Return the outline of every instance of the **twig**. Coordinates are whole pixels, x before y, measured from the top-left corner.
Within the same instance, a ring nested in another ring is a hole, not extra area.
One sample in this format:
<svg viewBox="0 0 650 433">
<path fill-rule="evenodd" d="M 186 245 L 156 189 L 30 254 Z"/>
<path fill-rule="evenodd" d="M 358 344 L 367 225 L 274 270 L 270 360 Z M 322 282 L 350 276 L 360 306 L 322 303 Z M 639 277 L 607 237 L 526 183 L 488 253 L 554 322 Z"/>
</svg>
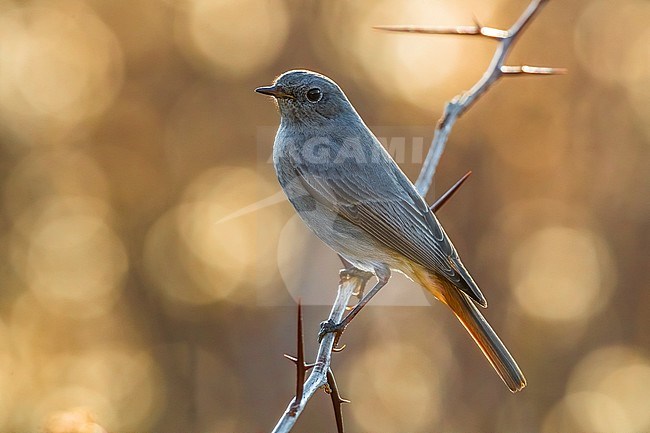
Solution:
<svg viewBox="0 0 650 433">
<path fill-rule="evenodd" d="M 477 23 L 473 26 L 445 27 L 435 27 L 431 28 L 408 26 L 377 26 L 378 29 L 399 32 L 430 34 L 472 35 L 488 38 L 498 41 L 497 48 L 489 66 L 479 81 L 468 91 L 456 97 L 446 105 L 443 115 L 437 125 L 432 143 L 415 186 L 420 194 L 424 196 L 429 190 L 436 168 L 444 150 L 450 132 L 456 120 L 481 96 L 500 78 L 504 76 L 529 75 L 552 75 L 566 73 L 566 69 L 529 66 L 506 66 L 504 63 L 513 45 L 527 26 L 548 0 L 533 0 L 515 23 L 506 31 L 482 26 Z"/>
<path fill-rule="evenodd" d="M 548 0 L 533 0 L 512 27 L 506 31 L 482 26 L 475 22 L 474 26 L 427 28 L 408 26 L 383 26 L 375 28 L 398 32 L 437 34 L 472 35 L 483 37 L 498 41 L 498 46 L 489 67 L 478 82 L 468 91 L 458 96 L 446 105 L 443 115 L 436 127 L 432 143 L 415 185 L 419 193 L 424 197 L 429 191 L 438 163 L 443 152 L 450 132 L 456 120 L 483 94 L 500 78 L 504 76 L 531 75 L 549 75 L 565 73 L 565 69 L 528 66 L 505 66 L 504 62 L 514 43 L 525 28 Z M 309 400 L 319 388 L 329 385 L 337 419 L 337 430 L 342 433 L 343 425 L 340 416 L 340 407 L 341 401 L 330 367 L 332 353 L 336 343 L 337 335 L 328 333 L 321 341 L 313 369 L 302 389 L 302 395 L 297 395 L 290 403 L 273 430 L 273 433 L 286 433 L 290 431 Z M 335 323 L 340 322 L 354 293 L 362 293 L 366 281 L 362 278 L 353 276 L 339 282 L 337 297 L 333 305 L 328 319 Z M 432 209 L 439 210 L 467 178 L 469 172 L 433 204 Z M 343 260 L 345 266 L 350 265 Z"/>
</svg>

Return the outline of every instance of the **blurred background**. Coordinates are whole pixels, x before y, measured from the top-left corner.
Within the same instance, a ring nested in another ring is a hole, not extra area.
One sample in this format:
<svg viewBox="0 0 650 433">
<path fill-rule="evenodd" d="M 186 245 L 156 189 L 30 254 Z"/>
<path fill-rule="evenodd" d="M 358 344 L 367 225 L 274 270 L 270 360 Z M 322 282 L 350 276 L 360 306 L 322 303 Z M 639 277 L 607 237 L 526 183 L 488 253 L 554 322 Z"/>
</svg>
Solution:
<svg viewBox="0 0 650 433">
<path fill-rule="evenodd" d="M 91 432 L 269 432 L 294 393 L 294 367 L 281 356 L 295 351 L 295 300 L 304 297 L 307 357 L 315 355 L 317 330 L 335 296 L 338 265 L 335 256 L 305 231 L 282 196 L 268 159 L 278 115 L 271 100 L 252 91 L 290 68 L 312 68 L 336 79 L 371 128 L 398 152 L 401 166 L 413 180 L 445 102 L 474 83 L 487 66 L 495 44 L 475 38 L 386 34 L 370 28 L 379 24 L 460 25 L 477 18 L 484 25 L 507 28 L 527 6 L 527 0 L 129 0 L 0 0 L 0 431 Z M 569 76 L 503 79 L 456 124 L 427 201 L 431 202 L 470 168 L 475 174 L 438 215 L 491 305 L 486 315 L 519 362 L 530 384 L 521 394 L 511 395 L 451 314 L 402 278 L 396 278 L 350 327 L 342 340 L 349 347 L 332 361 L 342 394 L 354 402 L 343 409 L 349 432 L 580 432 L 647 432 L 650 428 L 650 280 L 648 276 L 650 209 L 648 171 L 650 135 L 650 2 L 642 0 L 550 2 L 522 37 L 509 63 L 568 67 Z M 336 431 L 328 396 L 316 395 L 294 431 Z"/>
</svg>

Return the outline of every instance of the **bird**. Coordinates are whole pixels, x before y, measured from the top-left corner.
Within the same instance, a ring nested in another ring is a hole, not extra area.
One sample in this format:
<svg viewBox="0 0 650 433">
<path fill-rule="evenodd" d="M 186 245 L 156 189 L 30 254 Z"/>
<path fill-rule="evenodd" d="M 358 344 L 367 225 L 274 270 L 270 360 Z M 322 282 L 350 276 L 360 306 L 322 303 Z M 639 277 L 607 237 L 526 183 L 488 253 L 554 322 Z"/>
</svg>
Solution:
<svg viewBox="0 0 650 433">
<path fill-rule="evenodd" d="M 310 70 L 290 70 L 277 77 L 271 85 L 255 89 L 258 93 L 273 96 L 281 118 L 273 146 L 273 163 L 279 183 L 297 213 L 312 232 L 352 266 L 342 271 L 342 275 L 374 276 L 377 282 L 340 323 L 323 322 L 320 333 L 341 332 L 349 322 L 390 279 L 392 271 L 400 272 L 419 284 L 449 308 L 466 329 L 511 392 L 516 392 L 526 387 L 526 379 L 512 356 L 477 307 L 487 307 L 486 299 L 460 259 L 457 251 L 442 226 L 421 195 L 367 126 L 338 85 L 330 78 Z"/>
</svg>

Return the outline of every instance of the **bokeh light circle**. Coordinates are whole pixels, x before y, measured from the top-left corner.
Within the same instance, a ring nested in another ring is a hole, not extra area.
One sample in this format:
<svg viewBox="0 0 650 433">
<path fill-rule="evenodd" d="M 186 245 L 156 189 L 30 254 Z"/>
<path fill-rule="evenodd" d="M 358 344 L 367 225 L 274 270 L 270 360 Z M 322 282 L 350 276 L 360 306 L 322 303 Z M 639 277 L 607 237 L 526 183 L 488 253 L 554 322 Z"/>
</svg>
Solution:
<svg viewBox="0 0 650 433">
<path fill-rule="evenodd" d="M 145 261 L 148 273 L 165 296 L 189 305 L 201 305 L 223 300 L 239 302 L 250 302 L 253 295 L 250 290 L 260 279 L 265 280 L 270 272 L 274 272 L 275 261 L 268 259 L 275 245 L 272 237 L 260 236 L 260 212 L 264 212 L 263 208 L 242 216 L 230 217 L 241 209 L 254 203 L 266 195 L 276 191 L 265 179 L 251 169 L 232 168 L 209 169 L 196 177 L 186 190 L 182 202 L 159 219 L 149 231 L 145 249 Z M 272 213 L 264 213 L 264 227 L 270 231 L 280 231 L 280 220 Z"/>
<path fill-rule="evenodd" d="M 580 431 L 601 432 L 622 431 L 632 433 L 644 433 L 650 428 L 650 413 L 647 409 L 647 404 L 650 399 L 650 359 L 643 351 L 631 346 L 607 346 L 591 351 L 576 365 L 568 383 L 566 396 L 556 404 L 544 421 L 544 432 L 559 431 Z"/>
<path fill-rule="evenodd" d="M 108 179 L 105 172 L 101 169 L 97 161 L 82 151 L 66 149 L 51 149 L 40 152 L 30 153 L 16 163 L 5 180 L 3 191 L 3 207 L 10 220 L 19 225 L 28 221 L 20 218 L 33 207 L 35 203 L 57 196 L 80 197 L 91 199 L 97 204 L 92 207 L 104 217 L 108 216 L 109 209 L 105 203 L 108 199 L 109 191 Z M 25 227 L 23 232 L 28 232 L 31 227 Z"/>
<path fill-rule="evenodd" d="M 485 57 L 486 52 L 471 56 L 462 56 L 463 50 L 470 47 L 462 38 L 415 35 L 380 32 L 372 27 L 379 25 L 392 24 L 404 24 L 420 26 L 447 26 L 462 23 L 471 24 L 472 13 L 479 14 L 482 20 L 489 20 L 499 6 L 500 1 L 478 3 L 470 7 L 454 2 L 419 0 L 398 1 L 384 0 L 376 1 L 344 2 L 333 8 L 328 4 L 323 4 L 322 18 L 325 25 L 326 34 L 332 49 L 317 51 L 327 61 L 333 54 L 349 65 L 349 73 L 361 82 L 370 81 L 377 90 L 395 98 L 399 98 L 421 107 L 436 107 L 453 94 L 452 88 L 467 78 L 466 72 L 472 69 L 477 62 L 489 61 L 489 57 Z"/>
<path fill-rule="evenodd" d="M 628 83 L 632 80 L 638 79 L 640 74 L 646 77 L 650 71 L 644 62 L 639 62 L 638 55 L 647 59 L 647 53 L 648 39 L 647 24 L 650 19 L 650 6 L 647 2 L 639 0 L 625 0 L 614 2 L 606 0 L 591 1 L 583 11 L 576 23 L 574 33 L 574 52 L 586 72 L 598 79 L 610 83 Z M 641 43 L 644 48 L 639 51 L 629 49 Z M 643 28 L 647 31 L 636 31 Z"/>
<path fill-rule="evenodd" d="M 512 255 L 510 269 L 510 280 L 516 299 L 524 312 L 534 317 L 554 321 L 585 320 L 601 310 L 608 302 L 612 293 L 611 276 L 613 272 L 613 265 L 604 242 L 596 233 L 585 229 L 577 229 L 560 226 L 552 226 L 538 230 L 521 243 Z"/>
<path fill-rule="evenodd" d="M 350 392 L 350 398 L 354 398 L 355 405 L 351 410 L 352 415 L 363 431 L 406 431 L 410 432 L 429 431 L 427 427 L 437 420 L 440 415 L 441 403 L 441 371 L 444 365 L 436 365 L 420 349 L 397 340 L 393 340 L 367 349 L 362 355 L 355 358 L 347 373 Z"/>
<path fill-rule="evenodd" d="M 113 33 L 97 16 L 94 12 L 79 2 L 56 2 L 42 1 L 0 10 L 0 38 L 2 45 L 0 52 L 0 114 L 15 134 L 24 138 L 32 137 L 34 130 L 42 132 L 65 131 L 81 122 L 102 112 L 110 105 L 121 86 L 123 71 L 121 49 Z"/>
<path fill-rule="evenodd" d="M 112 306 L 121 292 L 122 279 L 128 268 L 127 254 L 121 240 L 104 219 L 105 207 L 102 202 L 88 198 L 57 196 L 38 203 L 16 223 L 17 231 L 12 240 L 12 256 L 14 265 L 30 289 L 45 307 L 56 313 L 77 317 L 95 317 L 108 311 Z"/>
<path fill-rule="evenodd" d="M 194 63 L 200 65 L 208 63 L 210 72 L 241 78 L 258 70 L 274 60 L 283 47 L 288 34 L 289 14 L 287 7 L 282 0 L 269 0 L 262 2 L 251 0 L 187 0 L 178 10 L 176 29 L 177 40 L 183 52 Z"/>
</svg>

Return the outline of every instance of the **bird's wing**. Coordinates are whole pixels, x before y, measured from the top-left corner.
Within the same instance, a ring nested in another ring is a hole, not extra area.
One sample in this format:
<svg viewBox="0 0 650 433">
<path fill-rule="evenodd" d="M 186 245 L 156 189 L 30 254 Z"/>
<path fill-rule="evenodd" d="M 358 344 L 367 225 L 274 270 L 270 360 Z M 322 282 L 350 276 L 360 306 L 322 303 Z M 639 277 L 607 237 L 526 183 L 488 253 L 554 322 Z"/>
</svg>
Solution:
<svg viewBox="0 0 650 433">
<path fill-rule="evenodd" d="M 442 227 L 410 181 L 392 160 L 380 158 L 379 161 L 357 164 L 353 170 L 345 164 L 308 164 L 291 161 L 299 180 L 314 199 L 337 213 L 343 218 L 366 231 L 369 235 L 393 250 L 426 268 L 443 276 L 482 306 L 487 306 L 486 300 L 462 264 L 455 249 Z"/>
</svg>

